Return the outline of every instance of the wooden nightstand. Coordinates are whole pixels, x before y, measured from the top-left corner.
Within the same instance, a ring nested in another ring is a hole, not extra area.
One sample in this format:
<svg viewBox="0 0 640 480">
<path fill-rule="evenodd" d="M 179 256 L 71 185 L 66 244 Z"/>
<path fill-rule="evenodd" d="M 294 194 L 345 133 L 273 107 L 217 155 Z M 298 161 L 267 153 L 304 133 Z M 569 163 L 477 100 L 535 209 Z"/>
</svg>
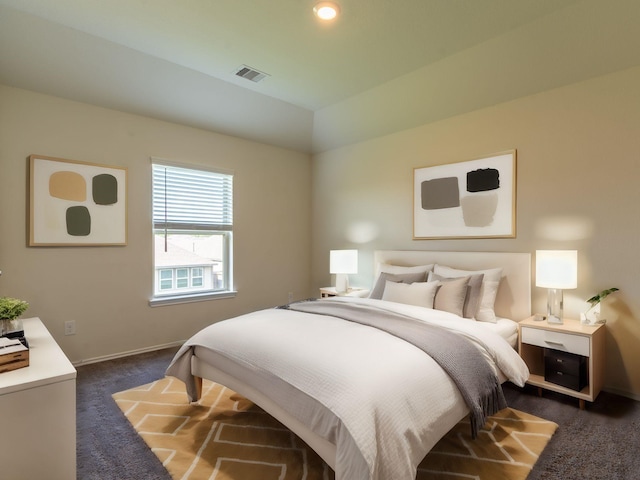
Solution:
<svg viewBox="0 0 640 480">
<path fill-rule="evenodd" d="M 546 321 L 536 321 L 531 317 L 519 323 L 519 353 L 529 368 L 530 377 L 527 383 L 538 387 L 540 395 L 543 388 L 578 398 L 580 408 L 584 409 L 586 401 L 593 402 L 602 389 L 604 374 L 605 340 L 605 328 L 603 324 L 593 326 L 580 324 L 579 320 L 565 319 L 563 324 L 550 324 Z M 571 377 L 580 374 L 581 369 L 586 369 L 585 377 L 586 386 L 582 386 L 582 381 Z"/>
<path fill-rule="evenodd" d="M 322 298 L 337 296 L 365 297 L 369 294 L 369 290 L 364 288 L 355 287 L 349 288 L 347 292 L 339 293 L 337 292 L 335 287 L 324 287 L 320 288 L 320 297 Z"/>
</svg>

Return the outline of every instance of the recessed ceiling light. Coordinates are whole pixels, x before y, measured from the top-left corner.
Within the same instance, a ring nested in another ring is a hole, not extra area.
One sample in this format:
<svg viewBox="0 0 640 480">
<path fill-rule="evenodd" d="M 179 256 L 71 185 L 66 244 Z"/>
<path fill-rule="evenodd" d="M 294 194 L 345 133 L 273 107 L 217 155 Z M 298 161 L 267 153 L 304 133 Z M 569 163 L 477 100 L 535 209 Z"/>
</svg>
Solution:
<svg viewBox="0 0 640 480">
<path fill-rule="evenodd" d="M 323 1 L 316 4 L 313 9 L 314 13 L 319 19 L 327 21 L 336 18 L 340 11 L 339 7 L 336 3 Z"/>
</svg>

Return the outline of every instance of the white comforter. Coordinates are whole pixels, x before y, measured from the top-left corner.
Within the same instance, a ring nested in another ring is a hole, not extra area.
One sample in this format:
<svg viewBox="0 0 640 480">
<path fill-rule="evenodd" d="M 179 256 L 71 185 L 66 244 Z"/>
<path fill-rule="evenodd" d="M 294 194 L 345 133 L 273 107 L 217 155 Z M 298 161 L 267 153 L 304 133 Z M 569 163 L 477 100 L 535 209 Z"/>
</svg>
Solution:
<svg viewBox="0 0 640 480">
<path fill-rule="evenodd" d="M 270 397 L 317 434 L 335 444 L 337 448 L 335 471 L 337 480 L 407 480 L 415 478 L 417 465 L 439 439 L 467 414 L 468 410 L 457 388 L 443 370 L 425 353 L 403 340 L 373 328 L 332 317 L 271 308 L 211 325 L 192 337 L 178 353 L 166 373 L 182 378 L 193 395 L 190 368 L 190 357 L 195 346 L 206 347 L 222 359 L 219 369 L 225 370 L 225 364 L 238 363 L 247 377 L 242 379 Z M 523 386 L 529 374 L 526 365 L 504 339 L 472 321 L 441 311 L 370 299 L 340 298 L 339 301 L 369 303 L 418 318 L 460 333 L 471 340 L 495 368 L 516 385 Z"/>
</svg>

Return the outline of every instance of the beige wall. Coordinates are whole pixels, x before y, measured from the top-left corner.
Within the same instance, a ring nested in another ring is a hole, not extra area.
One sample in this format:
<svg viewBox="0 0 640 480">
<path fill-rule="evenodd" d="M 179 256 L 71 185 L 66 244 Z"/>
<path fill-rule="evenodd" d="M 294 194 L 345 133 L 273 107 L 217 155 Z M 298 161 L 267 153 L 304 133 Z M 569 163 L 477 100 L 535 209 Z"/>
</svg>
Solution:
<svg viewBox="0 0 640 480">
<path fill-rule="evenodd" d="M 260 308 L 286 303 L 290 291 L 298 299 L 308 295 L 310 274 L 310 180 L 311 160 L 308 155 L 262 144 L 3 86 L 0 86 L 0 271 L 0 294 L 22 298 L 31 303 L 25 316 L 39 316 L 72 361 L 76 362 L 173 343 L 184 339 L 211 322 Z M 151 177 L 150 156 L 155 156 L 195 165 L 210 165 L 235 171 L 234 243 L 236 298 L 151 308 L 147 303 L 152 293 Z M 26 246 L 27 225 L 28 157 L 35 154 L 128 167 L 128 245 L 124 247 L 31 248 Z M 63 336 L 64 320 L 76 320 L 77 335 Z"/>
<path fill-rule="evenodd" d="M 313 159 L 313 271 L 312 286 L 317 287 L 329 284 L 328 253 L 329 249 L 354 247 L 360 250 L 360 273 L 351 283 L 369 286 L 372 281 L 372 252 L 376 249 L 411 249 L 533 252 L 537 249 L 577 249 L 579 253 L 579 288 L 565 293 L 566 316 L 577 317 L 587 306 L 584 300 L 602 289 L 615 286 L 621 290 L 607 299 L 602 311 L 607 320 L 606 389 L 640 399 L 640 256 L 638 252 L 640 187 L 640 67 L 625 71 L 532 96 L 317 155 Z M 511 149 L 517 149 L 517 239 L 412 240 L 412 181 L 414 168 L 462 161 Z M 546 291 L 533 287 L 533 311 L 545 311 Z"/>
</svg>

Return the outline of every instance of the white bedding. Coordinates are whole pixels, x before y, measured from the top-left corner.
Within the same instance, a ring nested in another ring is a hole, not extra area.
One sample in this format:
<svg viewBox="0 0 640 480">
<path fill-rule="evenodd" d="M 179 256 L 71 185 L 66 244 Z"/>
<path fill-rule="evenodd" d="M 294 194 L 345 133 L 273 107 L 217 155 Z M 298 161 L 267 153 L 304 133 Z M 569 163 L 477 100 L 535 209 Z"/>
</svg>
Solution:
<svg viewBox="0 0 640 480">
<path fill-rule="evenodd" d="M 518 323 L 513 320 L 505 318 L 497 318 L 496 323 L 486 322 L 477 322 L 482 326 L 496 333 L 506 340 L 513 348 L 516 348 L 518 337 Z"/>
<path fill-rule="evenodd" d="M 335 471 L 337 480 L 390 480 L 415 478 L 417 465 L 439 439 L 467 414 L 468 410 L 456 386 L 431 357 L 407 342 L 376 329 L 331 317 L 277 309 L 271 309 L 245 315 L 207 327 L 190 339 L 178 353 L 167 372 L 184 380 L 192 397 L 195 389 L 191 380 L 191 357 L 194 351 L 221 370 L 265 394 L 319 436 L 336 445 Z M 528 376 L 527 368 L 515 351 L 502 337 L 481 325 L 445 312 L 377 300 L 354 298 L 343 298 L 338 301 L 372 303 L 460 333 L 471 340 L 482 352 L 500 376 L 522 387 Z"/>
</svg>

